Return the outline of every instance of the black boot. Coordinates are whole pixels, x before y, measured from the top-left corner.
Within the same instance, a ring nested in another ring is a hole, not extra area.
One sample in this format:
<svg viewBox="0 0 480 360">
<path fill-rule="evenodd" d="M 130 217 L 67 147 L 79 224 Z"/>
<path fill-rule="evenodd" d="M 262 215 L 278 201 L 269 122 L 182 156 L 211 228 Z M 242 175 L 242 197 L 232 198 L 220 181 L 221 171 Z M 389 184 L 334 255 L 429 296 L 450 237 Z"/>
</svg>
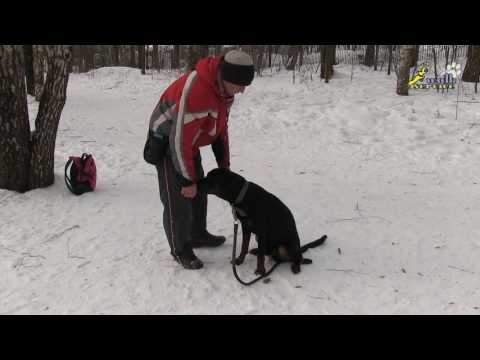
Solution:
<svg viewBox="0 0 480 360">
<path fill-rule="evenodd" d="M 207 231 L 204 235 L 197 237 L 196 237 L 192 239 L 191 244 L 193 248 L 208 247 L 217 247 L 223 244 L 226 240 L 227 239 L 223 236 L 216 236 L 211 234 Z"/>
<path fill-rule="evenodd" d="M 171 253 L 173 254 L 172 255 L 176 261 L 182 265 L 185 269 L 189 269 L 193 270 L 200 269 L 203 267 L 203 262 L 195 256 L 192 249 L 188 247 L 186 247 L 183 251 L 176 254 Z"/>
</svg>

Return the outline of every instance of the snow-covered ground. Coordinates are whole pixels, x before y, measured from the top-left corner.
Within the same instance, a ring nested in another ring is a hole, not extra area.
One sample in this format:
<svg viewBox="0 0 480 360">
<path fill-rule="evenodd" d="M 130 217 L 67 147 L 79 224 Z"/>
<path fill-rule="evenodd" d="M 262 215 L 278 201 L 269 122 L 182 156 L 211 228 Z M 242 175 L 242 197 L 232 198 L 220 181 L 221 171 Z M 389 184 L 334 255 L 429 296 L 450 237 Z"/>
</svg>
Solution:
<svg viewBox="0 0 480 360">
<path fill-rule="evenodd" d="M 228 236 L 225 246 L 195 251 L 206 264 L 200 271 L 186 271 L 172 260 L 162 226 L 162 212 L 155 169 L 143 161 L 142 154 L 149 116 L 163 90 L 177 75 L 172 72 L 141 76 L 138 70 L 126 68 L 101 68 L 89 74 L 72 74 L 68 86 L 68 97 L 59 126 L 55 157 L 55 185 L 23 194 L 0 190 L 0 314 L 476 314 L 480 312 L 480 225 L 480 103 L 461 102 L 456 116 L 457 91 L 442 94 L 432 90 L 411 90 L 408 98 L 395 95 L 396 77 L 357 66 L 351 83 L 349 66 L 336 66 L 336 75 L 328 85 L 316 78 L 304 82 L 298 73 L 293 85 L 291 73 L 265 73 L 235 101 L 230 118 L 232 169 L 279 196 L 293 211 L 303 243 L 328 234 L 328 243 L 307 253 L 314 263 L 295 276 L 285 264 L 272 273 L 271 282 L 245 287 L 236 282 L 230 266 L 233 226 L 229 205 L 214 197 L 209 197 L 208 227 L 211 232 Z M 95 156 L 98 172 L 97 191 L 77 197 L 67 191 L 63 178 L 63 166 L 69 155 L 91 152 Z M 255 258 L 250 255 L 238 271 L 245 280 L 254 277 Z M 201 149 L 206 172 L 216 165 L 210 147 Z M 466 84 L 460 100 L 480 101 L 471 84 Z M 30 116 L 34 116 L 39 105 L 30 99 Z"/>
</svg>

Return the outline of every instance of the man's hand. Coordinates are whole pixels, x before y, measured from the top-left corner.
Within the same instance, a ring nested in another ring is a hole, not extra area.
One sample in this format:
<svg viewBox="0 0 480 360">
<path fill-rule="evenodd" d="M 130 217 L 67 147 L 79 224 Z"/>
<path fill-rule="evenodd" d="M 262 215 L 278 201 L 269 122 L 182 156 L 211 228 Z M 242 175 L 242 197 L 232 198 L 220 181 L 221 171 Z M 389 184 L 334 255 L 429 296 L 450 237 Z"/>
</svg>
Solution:
<svg viewBox="0 0 480 360">
<path fill-rule="evenodd" d="M 194 184 L 186 187 L 182 187 L 181 192 L 181 193 L 184 197 L 189 198 L 191 199 L 195 197 L 197 193 L 197 185 L 195 182 Z"/>
</svg>

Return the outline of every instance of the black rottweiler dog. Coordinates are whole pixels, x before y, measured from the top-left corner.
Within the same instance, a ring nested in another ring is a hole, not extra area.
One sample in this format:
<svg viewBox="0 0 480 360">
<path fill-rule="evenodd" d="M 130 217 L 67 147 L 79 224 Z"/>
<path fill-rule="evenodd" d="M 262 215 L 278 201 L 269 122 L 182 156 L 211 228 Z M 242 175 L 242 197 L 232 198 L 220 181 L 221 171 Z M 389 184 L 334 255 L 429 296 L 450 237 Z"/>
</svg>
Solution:
<svg viewBox="0 0 480 360">
<path fill-rule="evenodd" d="M 207 176 L 198 182 L 198 190 L 209 194 L 213 194 L 230 203 L 242 225 L 242 246 L 240 255 L 234 260 L 238 266 L 243 262 L 248 251 L 251 233 L 255 234 L 258 245 L 258 249 L 253 249 L 250 253 L 257 255 L 257 267 L 255 274 L 263 275 L 266 273 L 265 266 L 265 255 L 270 255 L 276 262 L 283 262 L 288 261 L 292 263 L 291 269 L 294 274 L 301 272 L 301 264 L 311 264 L 312 260 L 303 258 L 302 253 L 323 243 L 326 239 L 325 235 L 321 238 L 311 243 L 301 246 L 294 218 L 288 207 L 278 198 L 255 183 L 246 181 L 242 176 L 227 169 L 218 168 L 209 172 Z"/>
</svg>

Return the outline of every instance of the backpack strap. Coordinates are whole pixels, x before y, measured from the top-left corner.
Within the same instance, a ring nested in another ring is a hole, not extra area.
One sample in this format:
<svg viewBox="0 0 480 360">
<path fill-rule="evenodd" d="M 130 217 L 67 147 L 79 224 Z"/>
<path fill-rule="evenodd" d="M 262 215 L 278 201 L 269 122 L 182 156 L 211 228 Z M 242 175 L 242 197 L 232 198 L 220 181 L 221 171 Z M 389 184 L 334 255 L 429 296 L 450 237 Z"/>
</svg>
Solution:
<svg viewBox="0 0 480 360">
<path fill-rule="evenodd" d="M 71 180 L 67 173 L 68 171 L 69 166 L 72 165 L 73 161 L 73 159 L 74 158 L 70 157 L 65 166 L 64 172 L 65 176 L 65 182 L 67 187 L 70 191 L 76 195 L 80 195 L 81 193 L 74 188 L 71 182 Z"/>
<path fill-rule="evenodd" d="M 64 173 L 65 181 L 67 187 L 73 194 L 74 192 L 73 187 L 72 187 L 70 178 L 69 177 L 67 174 L 67 171 L 69 167 L 73 162 L 73 158 L 72 160 L 71 156 L 65 165 Z"/>
<path fill-rule="evenodd" d="M 83 153 L 80 159 L 80 161 L 82 165 L 83 166 L 85 162 L 91 155 L 86 153 Z"/>
</svg>

